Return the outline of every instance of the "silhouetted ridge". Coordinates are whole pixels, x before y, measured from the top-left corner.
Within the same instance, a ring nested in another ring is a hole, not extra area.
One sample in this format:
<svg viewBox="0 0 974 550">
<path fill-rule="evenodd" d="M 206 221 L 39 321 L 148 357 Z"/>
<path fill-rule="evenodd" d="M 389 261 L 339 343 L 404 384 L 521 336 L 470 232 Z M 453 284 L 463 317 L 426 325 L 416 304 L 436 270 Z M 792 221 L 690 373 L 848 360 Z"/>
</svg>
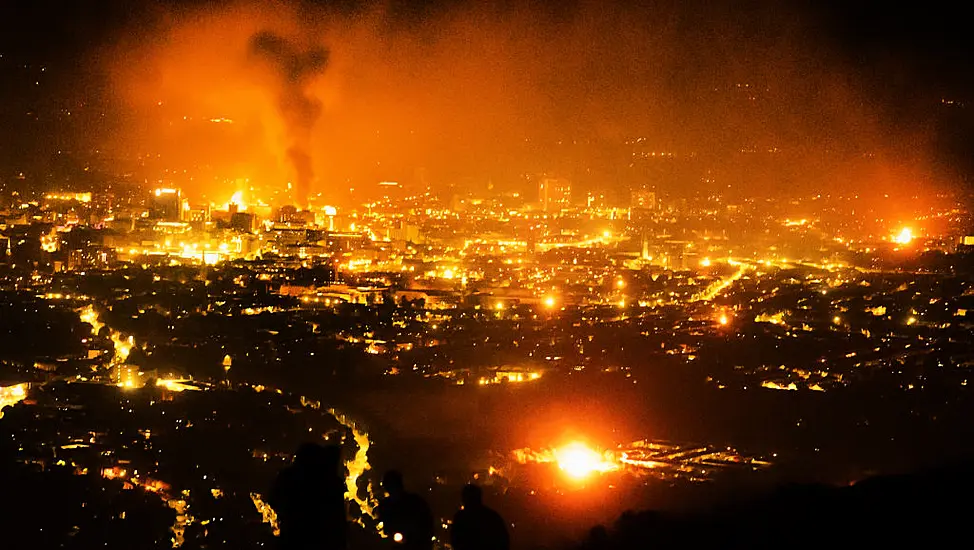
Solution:
<svg viewBox="0 0 974 550">
<path fill-rule="evenodd" d="M 787 485 L 758 500 L 723 505 L 708 512 L 681 515 L 649 511 L 624 513 L 611 528 L 595 527 L 579 549 L 590 550 L 643 548 L 806 548 L 851 547 L 870 548 L 914 546 L 924 548 L 937 548 L 966 543 L 969 539 L 968 521 L 974 508 L 971 496 L 974 485 L 974 461 L 913 474 L 870 478 L 850 486 L 840 487 L 821 485 Z"/>
</svg>

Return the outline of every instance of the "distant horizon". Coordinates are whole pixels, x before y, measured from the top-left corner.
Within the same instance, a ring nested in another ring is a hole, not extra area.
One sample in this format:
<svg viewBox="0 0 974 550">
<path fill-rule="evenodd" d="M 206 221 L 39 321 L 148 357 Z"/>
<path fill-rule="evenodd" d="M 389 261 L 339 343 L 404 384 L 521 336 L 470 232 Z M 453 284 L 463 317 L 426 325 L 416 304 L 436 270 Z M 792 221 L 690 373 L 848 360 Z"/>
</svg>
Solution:
<svg viewBox="0 0 974 550">
<path fill-rule="evenodd" d="M 665 3 L 600 11 L 584 1 L 549 10 L 533 3 L 474 8 L 446 1 L 415 4 L 352 2 L 336 5 L 173 1 L 150 5 L 106 3 L 91 13 L 15 5 L 27 22 L 10 29 L 0 47 L 0 70 L 13 85 L 0 93 L 0 118 L 11 131 L 0 145 L 0 182 L 8 184 L 22 171 L 35 186 L 82 178 L 81 167 L 92 165 L 110 178 L 122 173 L 183 188 L 191 195 L 231 194 L 234 180 L 248 177 L 272 190 L 307 177 L 310 192 L 341 197 L 347 189 L 385 180 L 408 182 L 422 177 L 443 187 L 469 180 L 511 185 L 524 175 L 552 171 L 567 175 L 580 188 L 619 193 L 640 185 L 709 188 L 708 180 L 770 191 L 889 188 L 907 193 L 969 188 L 974 172 L 967 144 L 974 128 L 969 112 L 973 86 L 959 76 L 959 52 L 970 42 L 948 13 L 931 6 L 920 14 L 871 3 L 771 6 L 756 1 L 740 8 Z M 322 65 L 286 97 L 305 97 L 316 115 L 301 126 L 310 165 L 298 179 L 286 153 L 293 134 L 282 111 L 280 82 L 247 48 L 250 34 L 272 30 L 297 54 L 312 46 L 328 53 Z M 694 158 L 694 166 L 675 173 L 652 158 L 653 151 Z M 58 27 L 73 31 L 39 40 Z M 62 172 L 50 169 L 71 154 Z"/>
</svg>

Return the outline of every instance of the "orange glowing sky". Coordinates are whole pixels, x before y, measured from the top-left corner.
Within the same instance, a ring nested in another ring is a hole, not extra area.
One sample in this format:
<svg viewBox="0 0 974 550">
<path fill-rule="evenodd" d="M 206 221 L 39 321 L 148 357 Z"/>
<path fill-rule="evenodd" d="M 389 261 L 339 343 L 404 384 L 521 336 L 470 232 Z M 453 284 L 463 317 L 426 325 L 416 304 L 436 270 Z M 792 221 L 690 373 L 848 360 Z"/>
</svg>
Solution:
<svg viewBox="0 0 974 550">
<path fill-rule="evenodd" d="M 754 192 L 805 187 L 912 189 L 933 179 L 925 165 L 926 137 L 922 134 L 891 137 L 878 110 L 857 83 L 855 74 L 818 49 L 813 30 L 802 26 L 798 17 L 733 13 L 717 6 L 701 12 L 664 3 L 652 8 L 605 10 L 597 3 L 582 2 L 558 12 L 521 2 L 511 9 L 446 7 L 427 17 L 406 20 L 379 3 L 351 11 L 288 7 L 269 1 L 161 13 L 126 30 L 100 56 L 117 100 L 126 112 L 110 146 L 124 156 L 143 155 L 141 172 L 220 202 L 243 186 L 283 192 L 294 175 L 286 159 L 287 135 L 278 104 L 279 82 L 248 53 L 248 42 L 255 33 L 269 30 L 302 48 L 323 47 L 329 51 L 328 68 L 307 81 L 308 92 L 323 108 L 312 135 L 313 191 L 339 202 L 350 189 L 388 180 L 417 184 L 496 180 L 499 185 L 515 185 L 519 174 L 553 171 L 569 175 L 582 186 L 599 189 L 652 180 L 605 149 L 639 135 L 650 146 L 703 160 L 719 183 Z M 769 149 L 780 150 L 782 161 L 763 159 Z M 761 155 L 740 155 L 742 147 L 761 151 Z"/>
</svg>

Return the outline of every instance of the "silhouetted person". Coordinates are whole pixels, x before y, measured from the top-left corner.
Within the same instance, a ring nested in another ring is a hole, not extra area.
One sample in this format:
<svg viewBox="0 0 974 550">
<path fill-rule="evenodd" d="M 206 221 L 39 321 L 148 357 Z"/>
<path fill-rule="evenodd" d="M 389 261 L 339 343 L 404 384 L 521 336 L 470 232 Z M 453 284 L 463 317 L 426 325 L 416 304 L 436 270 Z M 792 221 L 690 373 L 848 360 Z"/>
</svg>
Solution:
<svg viewBox="0 0 974 550">
<path fill-rule="evenodd" d="M 590 529 L 588 537 L 581 547 L 584 550 L 607 550 L 610 546 L 610 540 L 608 531 L 606 527 L 602 525 L 596 525 Z"/>
<path fill-rule="evenodd" d="M 342 550 L 346 547 L 347 523 L 343 478 L 340 471 L 341 452 L 338 446 L 323 446 L 313 443 L 308 443 L 301 446 L 296 453 L 293 464 L 280 473 L 267 501 L 277 514 L 280 531 L 280 542 L 282 550 Z"/>
<path fill-rule="evenodd" d="M 450 532 L 451 545 L 454 550 L 508 550 L 510 546 L 510 541 L 505 522 L 497 512 L 483 504 L 483 493 L 479 486 L 468 484 L 461 491 L 462 508 L 455 514 Z"/>
<path fill-rule="evenodd" d="M 382 500 L 378 508 L 378 519 L 382 524 L 382 531 L 396 546 L 408 549 L 427 550 L 432 549 L 433 525 L 433 517 L 427 502 L 418 495 L 405 491 L 401 472 L 391 470 L 383 476 L 382 485 L 388 496 Z"/>
</svg>

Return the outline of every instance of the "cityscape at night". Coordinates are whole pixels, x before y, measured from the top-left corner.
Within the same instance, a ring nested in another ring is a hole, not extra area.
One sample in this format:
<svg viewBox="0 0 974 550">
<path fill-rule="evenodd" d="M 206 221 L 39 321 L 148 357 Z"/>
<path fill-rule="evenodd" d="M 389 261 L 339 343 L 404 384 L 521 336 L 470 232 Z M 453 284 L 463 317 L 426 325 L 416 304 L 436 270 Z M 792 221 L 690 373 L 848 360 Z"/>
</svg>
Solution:
<svg viewBox="0 0 974 550">
<path fill-rule="evenodd" d="M 616 549 L 675 545 L 718 548 L 897 544 L 916 538 L 924 548 L 963 539 L 974 475 L 974 132 L 969 31 L 950 5 L 900 8 L 877 2 L 610 3 L 454 2 L 443 0 L 70 2 L 17 0 L 0 8 L 0 457 L 2 547 L 17 549 Z"/>
</svg>

